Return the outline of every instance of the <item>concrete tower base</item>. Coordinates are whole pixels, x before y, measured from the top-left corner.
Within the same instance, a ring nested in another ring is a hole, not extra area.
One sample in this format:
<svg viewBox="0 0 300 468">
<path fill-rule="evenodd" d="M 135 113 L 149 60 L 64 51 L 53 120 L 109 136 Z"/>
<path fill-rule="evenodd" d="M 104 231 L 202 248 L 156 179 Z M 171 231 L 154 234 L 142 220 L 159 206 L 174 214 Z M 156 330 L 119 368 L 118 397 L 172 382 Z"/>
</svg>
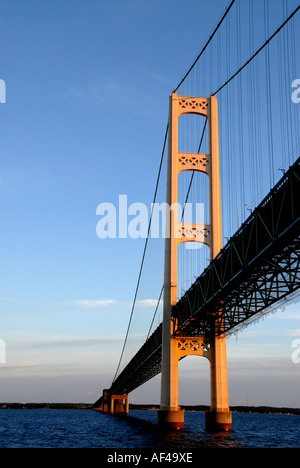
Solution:
<svg viewBox="0 0 300 468">
<path fill-rule="evenodd" d="M 171 410 L 173 411 L 165 410 L 159 410 L 158 413 L 158 423 L 159 427 L 164 429 L 166 430 L 183 429 L 184 427 L 184 410 Z"/>
<path fill-rule="evenodd" d="M 207 411 L 205 415 L 206 417 L 206 430 L 210 432 L 221 432 L 225 431 L 227 432 L 231 430 L 232 428 L 232 413 L 229 411 L 219 411 L 221 412 L 213 411 Z"/>
</svg>

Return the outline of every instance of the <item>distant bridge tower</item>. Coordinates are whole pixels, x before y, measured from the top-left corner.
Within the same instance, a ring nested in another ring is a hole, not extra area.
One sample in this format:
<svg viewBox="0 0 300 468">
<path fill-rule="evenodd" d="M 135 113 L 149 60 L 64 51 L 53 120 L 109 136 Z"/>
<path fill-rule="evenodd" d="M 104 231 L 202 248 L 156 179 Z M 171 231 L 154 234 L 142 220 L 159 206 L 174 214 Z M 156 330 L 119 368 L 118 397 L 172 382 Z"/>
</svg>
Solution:
<svg viewBox="0 0 300 468">
<path fill-rule="evenodd" d="M 228 400 L 226 341 L 225 335 L 206 337 L 189 337 L 174 335 L 176 324 L 171 318 L 172 308 L 177 302 L 177 250 L 180 243 L 193 241 L 205 243 L 210 247 L 210 256 L 212 260 L 222 249 L 222 232 L 221 207 L 219 153 L 218 109 L 217 98 L 213 95 L 209 98 L 182 97 L 173 92 L 170 97 L 169 124 L 168 172 L 167 185 L 167 202 L 172 209 L 168 212 L 170 227 L 170 235 L 166 236 L 165 251 L 164 296 L 162 355 L 161 402 L 158 414 L 159 423 L 167 427 L 180 428 L 184 427 L 184 413 L 178 405 L 178 360 L 184 356 L 191 355 L 200 355 L 208 358 L 210 362 L 211 374 L 211 408 L 206 414 L 206 429 L 211 430 L 230 430 L 232 426 Z M 209 177 L 210 225 L 200 225 L 179 223 L 177 206 L 178 200 L 178 173 L 188 170 L 196 170 L 204 173 Z M 207 118 L 209 126 L 209 155 L 178 153 L 178 122 L 179 116 L 184 114 L 198 114 Z M 218 320 L 218 311 L 212 311 Z"/>
</svg>

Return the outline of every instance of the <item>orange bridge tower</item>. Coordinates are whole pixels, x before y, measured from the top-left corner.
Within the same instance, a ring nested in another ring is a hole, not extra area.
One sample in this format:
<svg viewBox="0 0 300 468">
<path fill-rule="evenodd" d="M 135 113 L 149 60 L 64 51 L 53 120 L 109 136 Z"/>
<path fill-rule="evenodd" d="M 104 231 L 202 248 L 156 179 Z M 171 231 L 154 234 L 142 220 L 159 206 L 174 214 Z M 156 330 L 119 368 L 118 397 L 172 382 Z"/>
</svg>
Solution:
<svg viewBox="0 0 300 468">
<path fill-rule="evenodd" d="M 165 243 L 165 258 L 163 320 L 162 355 L 161 402 L 158 414 L 159 422 L 163 426 L 171 428 L 184 428 L 184 413 L 178 405 L 178 361 L 183 357 L 189 355 L 199 355 L 209 359 L 211 372 L 211 408 L 206 414 L 206 430 L 230 430 L 232 426 L 228 397 L 226 342 L 225 334 L 220 336 L 200 337 L 190 337 L 174 335 L 176 328 L 176 323 L 172 318 L 172 308 L 177 302 L 177 255 L 178 245 L 183 242 L 199 242 L 207 244 L 210 249 L 210 258 L 213 259 L 220 251 L 222 247 L 222 230 L 221 207 L 219 153 L 218 107 L 217 98 L 213 95 L 209 98 L 182 97 L 173 92 L 170 97 L 169 120 L 168 166 L 167 187 L 167 205 L 172 208 L 167 211 L 167 224 L 169 231 Z M 178 221 L 178 176 L 180 172 L 188 170 L 204 172 L 209 178 L 210 221 L 208 225 L 189 224 Z M 178 118 L 184 114 L 198 114 L 207 118 L 209 127 L 209 154 L 178 153 Z"/>
</svg>

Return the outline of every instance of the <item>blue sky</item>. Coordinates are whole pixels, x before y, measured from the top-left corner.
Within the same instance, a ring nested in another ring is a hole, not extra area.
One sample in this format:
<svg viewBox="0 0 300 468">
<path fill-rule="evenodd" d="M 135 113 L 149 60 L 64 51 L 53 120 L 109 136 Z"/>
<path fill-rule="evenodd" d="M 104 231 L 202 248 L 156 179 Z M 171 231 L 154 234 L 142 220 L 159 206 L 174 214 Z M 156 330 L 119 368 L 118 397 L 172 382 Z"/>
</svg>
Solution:
<svg viewBox="0 0 300 468">
<path fill-rule="evenodd" d="M 38 401 L 95 402 L 102 390 L 110 385 L 116 369 L 127 327 L 144 245 L 144 239 L 99 239 L 96 235 L 96 207 L 103 202 L 118 203 L 119 194 L 126 194 L 130 203 L 141 202 L 151 206 L 168 116 L 168 98 L 208 38 L 228 4 L 227 0 L 206 1 L 200 0 L 62 0 L 0 1 L 0 78 L 6 82 L 6 104 L 0 104 L 0 136 L 1 172 L 0 205 L 1 221 L 0 246 L 1 268 L 0 276 L 1 338 L 6 343 L 6 364 L 0 364 L 0 401 Z M 292 343 L 300 334 L 299 307 L 295 304 L 246 330 L 228 341 L 228 357 L 230 404 L 264 404 L 299 406 L 300 367 L 291 361 Z M 188 358 L 180 366 L 182 403 L 209 404 L 208 364 Z M 159 402 L 159 376 L 131 395 L 136 402 Z"/>
</svg>

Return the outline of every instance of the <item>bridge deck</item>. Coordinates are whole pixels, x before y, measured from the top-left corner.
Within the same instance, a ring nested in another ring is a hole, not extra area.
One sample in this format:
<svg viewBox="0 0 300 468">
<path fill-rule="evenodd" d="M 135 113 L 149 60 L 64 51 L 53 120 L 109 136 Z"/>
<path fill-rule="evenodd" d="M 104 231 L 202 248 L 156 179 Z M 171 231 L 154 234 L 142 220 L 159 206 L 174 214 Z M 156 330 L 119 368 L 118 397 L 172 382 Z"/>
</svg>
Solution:
<svg viewBox="0 0 300 468">
<path fill-rule="evenodd" d="M 300 252 L 299 227 L 300 211 L 299 201 L 300 185 L 300 158 L 299 158 L 240 228 L 176 305 L 173 309 L 172 316 L 177 325 L 176 334 L 184 336 L 203 336 L 207 337 L 224 333 L 231 333 L 244 325 L 260 313 L 265 313 L 281 301 L 299 290 L 300 280 L 299 256 Z M 161 372 L 162 325 L 160 325 L 136 354 L 111 386 L 110 392 L 127 394 Z"/>
</svg>

